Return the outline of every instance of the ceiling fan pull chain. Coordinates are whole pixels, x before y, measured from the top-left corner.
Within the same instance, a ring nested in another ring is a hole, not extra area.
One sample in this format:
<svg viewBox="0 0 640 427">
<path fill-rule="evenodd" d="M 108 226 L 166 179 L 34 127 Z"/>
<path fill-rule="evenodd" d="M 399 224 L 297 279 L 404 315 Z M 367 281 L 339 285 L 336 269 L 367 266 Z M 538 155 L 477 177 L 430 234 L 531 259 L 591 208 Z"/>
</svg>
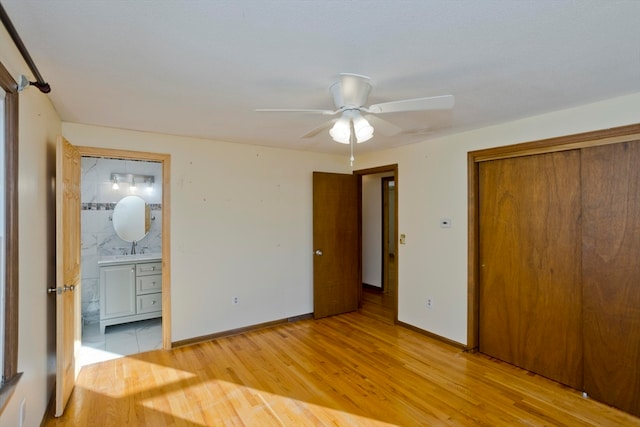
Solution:
<svg viewBox="0 0 640 427">
<path fill-rule="evenodd" d="M 350 158 L 350 164 L 351 168 L 353 168 L 354 158 L 354 146 L 356 142 L 356 138 L 353 121 L 350 120 L 350 149 L 351 153 Z"/>
</svg>

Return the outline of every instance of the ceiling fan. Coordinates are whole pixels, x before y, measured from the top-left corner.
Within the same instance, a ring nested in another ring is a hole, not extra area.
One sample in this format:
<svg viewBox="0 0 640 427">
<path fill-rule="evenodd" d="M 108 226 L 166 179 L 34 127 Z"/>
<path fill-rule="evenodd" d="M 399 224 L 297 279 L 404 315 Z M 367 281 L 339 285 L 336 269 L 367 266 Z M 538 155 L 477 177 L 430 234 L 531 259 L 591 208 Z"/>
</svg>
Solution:
<svg viewBox="0 0 640 427">
<path fill-rule="evenodd" d="M 305 134 L 303 138 L 313 137 L 328 127 L 332 126 L 329 132 L 332 138 L 337 142 L 347 144 L 361 143 L 373 138 L 374 126 L 384 135 L 390 136 L 400 133 L 402 129 L 385 120 L 375 117 L 379 114 L 417 111 L 451 109 L 454 105 L 454 96 L 446 95 L 396 101 L 374 104 L 367 107 L 365 105 L 372 87 L 369 77 L 350 73 L 341 73 L 338 81 L 330 87 L 336 110 L 314 109 L 257 109 L 258 112 L 265 112 L 314 113 L 331 116 L 340 115 L 340 117 L 327 122 Z"/>
</svg>

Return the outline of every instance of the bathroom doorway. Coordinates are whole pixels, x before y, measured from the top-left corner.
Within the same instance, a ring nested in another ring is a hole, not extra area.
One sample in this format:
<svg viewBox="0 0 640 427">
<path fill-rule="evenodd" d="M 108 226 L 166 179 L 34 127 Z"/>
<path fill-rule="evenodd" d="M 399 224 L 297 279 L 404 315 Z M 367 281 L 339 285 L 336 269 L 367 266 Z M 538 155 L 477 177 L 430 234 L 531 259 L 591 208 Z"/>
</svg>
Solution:
<svg viewBox="0 0 640 427">
<path fill-rule="evenodd" d="M 82 349 L 79 362 L 84 365 L 147 351 L 170 347 L 169 308 L 168 247 L 168 220 L 164 214 L 168 212 L 168 155 L 79 147 L 81 154 L 81 226 L 82 246 L 81 261 L 82 317 Z M 131 202 L 140 203 L 142 210 L 135 214 L 127 209 Z M 133 237 L 127 234 L 139 229 L 141 234 Z"/>
</svg>

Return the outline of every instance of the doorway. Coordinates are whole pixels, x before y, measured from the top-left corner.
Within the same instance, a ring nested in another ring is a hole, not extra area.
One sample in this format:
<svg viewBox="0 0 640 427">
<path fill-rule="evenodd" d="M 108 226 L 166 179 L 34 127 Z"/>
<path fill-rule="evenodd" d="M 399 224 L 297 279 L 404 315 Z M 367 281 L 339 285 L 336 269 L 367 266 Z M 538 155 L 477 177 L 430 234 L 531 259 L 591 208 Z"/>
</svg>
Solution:
<svg viewBox="0 0 640 427">
<path fill-rule="evenodd" d="M 397 233 L 397 165 L 388 165 L 354 172 L 358 178 L 359 198 L 361 273 L 361 290 L 360 307 L 362 312 L 387 323 L 397 323 L 397 303 L 398 287 L 396 239 Z"/>
<path fill-rule="evenodd" d="M 382 290 L 387 294 L 395 292 L 395 272 L 396 234 L 394 225 L 395 223 L 395 178 L 391 176 L 381 178 L 382 190 Z"/>
<path fill-rule="evenodd" d="M 81 199 L 82 245 L 82 312 L 83 344 L 80 363 L 87 364 L 150 350 L 171 347 L 169 299 L 169 217 L 169 156 L 155 153 L 135 152 L 87 147 L 78 147 L 82 156 Z M 111 270 L 107 271 L 105 267 L 130 271 L 131 286 L 127 288 L 134 292 L 130 299 L 131 313 L 122 318 L 103 320 L 105 309 L 105 290 L 101 285 L 103 269 L 108 274 L 114 274 Z M 141 198 L 144 202 L 144 236 L 132 241 L 119 233 L 113 220 L 116 207 L 120 209 L 120 201 Z M 154 266 L 154 276 L 150 276 L 139 267 Z M 149 289 L 151 277 L 157 289 Z M 115 265 L 104 264 L 105 260 L 114 261 Z M 146 304 L 156 304 L 150 309 Z M 137 280 L 139 274 L 142 281 Z"/>
</svg>

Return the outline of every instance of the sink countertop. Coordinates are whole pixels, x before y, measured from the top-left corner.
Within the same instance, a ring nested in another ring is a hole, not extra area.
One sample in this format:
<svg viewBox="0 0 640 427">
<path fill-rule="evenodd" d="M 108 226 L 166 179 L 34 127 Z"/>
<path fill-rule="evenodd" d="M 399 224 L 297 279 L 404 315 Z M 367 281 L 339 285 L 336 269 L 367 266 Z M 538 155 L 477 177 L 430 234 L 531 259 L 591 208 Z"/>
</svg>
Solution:
<svg viewBox="0 0 640 427">
<path fill-rule="evenodd" d="M 98 265 L 108 265 L 123 264 L 143 262 L 156 262 L 162 260 L 162 255 L 158 253 L 150 253 L 146 254 L 124 255 L 117 255 L 105 256 L 101 257 L 98 261 Z"/>
</svg>

